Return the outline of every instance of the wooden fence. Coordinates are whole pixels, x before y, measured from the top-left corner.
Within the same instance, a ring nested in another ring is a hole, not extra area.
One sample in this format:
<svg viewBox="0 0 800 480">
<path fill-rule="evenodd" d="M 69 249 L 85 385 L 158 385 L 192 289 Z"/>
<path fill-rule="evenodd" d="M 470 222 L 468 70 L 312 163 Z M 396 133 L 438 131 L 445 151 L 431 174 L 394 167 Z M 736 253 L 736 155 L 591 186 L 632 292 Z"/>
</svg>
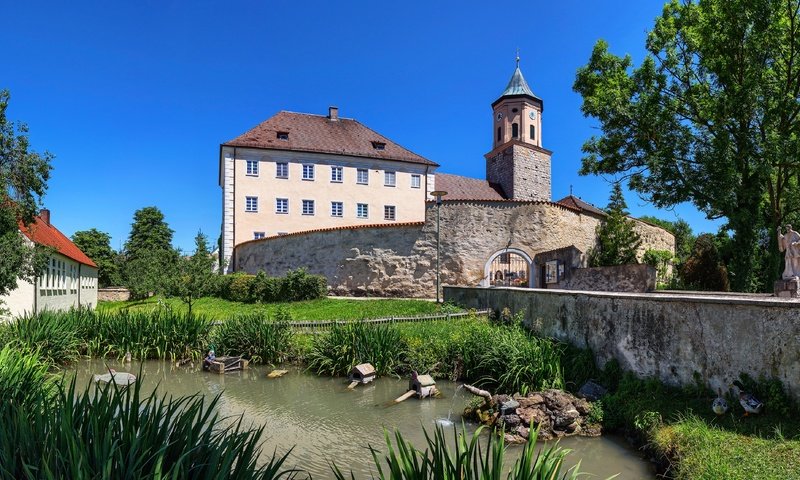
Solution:
<svg viewBox="0 0 800 480">
<path fill-rule="evenodd" d="M 401 316 L 373 319 L 368 319 L 360 320 L 360 322 L 372 324 L 383 324 L 406 323 L 446 320 L 447 321 L 454 319 L 466 317 L 473 315 L 488 315 L 492 310 L 486 309 L 465 312 L 436 314 L 417 316 Z M 330 329 L 334 325 L 340 325 L 359 321 L 357 320 L 332 320 L 330 321 L 295 321 L 289 322 L 292 329 L 299 333 L 309 333 L 311 334 L 322 333 Z"/>
</svg>

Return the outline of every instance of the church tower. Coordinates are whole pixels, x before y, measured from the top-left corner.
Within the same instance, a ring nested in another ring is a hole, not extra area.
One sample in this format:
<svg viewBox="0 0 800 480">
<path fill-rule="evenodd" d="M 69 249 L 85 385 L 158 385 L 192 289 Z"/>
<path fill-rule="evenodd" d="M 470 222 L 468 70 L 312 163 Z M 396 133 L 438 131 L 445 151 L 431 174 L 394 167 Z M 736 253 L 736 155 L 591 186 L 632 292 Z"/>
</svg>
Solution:
<svg viewBox="0 0 800 480">
<path fill-rule="evenodd" d="M 493 115 L 493 148 L 486 156 L 486 178 L 488 182 L 499 185 L 507 198 L 517 200 L 528 200 L 551 201 L 551 158 L 552 152 L 542 147 L 542 124 L 543 100 L 534 95 L 524 78 L 519 67 L 518 55 L 516 68 L 506 88 L 498 99 L 492 103 Z"/>
</svg>

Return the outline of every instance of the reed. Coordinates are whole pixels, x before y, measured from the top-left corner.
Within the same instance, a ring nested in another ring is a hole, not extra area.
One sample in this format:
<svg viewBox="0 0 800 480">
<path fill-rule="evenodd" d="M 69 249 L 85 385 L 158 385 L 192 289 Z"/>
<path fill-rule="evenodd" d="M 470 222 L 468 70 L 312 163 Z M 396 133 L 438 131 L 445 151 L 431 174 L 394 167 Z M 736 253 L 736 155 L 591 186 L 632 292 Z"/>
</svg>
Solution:
<svg viewBox="0 0 800 480">
<path fill-rule="evenodd" d="M 370 446 L 379 480 L 429 479 L 444 480 L 468 480 L 501 479 L 505 470 L 505 447 L 501 438 L 492 434 L 488 436 L 485 447 L 480 446 L 481 427 L 469 437 L 463 429 L 453 431 L 453 442 L 448 442 L 443 428 L 437 427 L 432 436 L 425 431 L 426 447 L 423 452 L 404 439 L 400 431 L 395 431 L 394 440 L 385 431 L 386 454 Z M 585 474 L 579 473 L 579 464 L 571 468 L 564 467 L 564 459 L 571 451 L 554 445 L 542 447 L 537 454 L 536 442 L 539 431 L 532 431 L 520 457 L 504 477 L 508 480 L 574 480 Z M 344 480 L 348 477 L 333 463 L 332 468 L 335 479 Z M 351 472 L 349 479 L 356 478 Z"/>
<path fill-rule="evenodd" d="M 75 322 L 72 313 L 45 311 L 35 315 L 27 315 L 17 318 L 8 325 L 6 336 L 7 344 L 22 350 L 37 351 L 46 363 L 61 364 L 76 360 L 80 353 L 81 341 L 76 333 Z"/>
<path fill-rule="evenodd" d="M 41 360 L 40 356 L 37 351 L 20 350 L 12 346 L 6 345 L 0 351 L 0 399 L 4 402 L 20 405 L 28 405 L 37 401 L 42 398 L 49 398 L 54 392 L 55 383 L 48 371 L 48 365 Z"/>
<path fill-rule="evenodd" d="M 262 314 L 256 313 L 245 315 L 238 315 L 216 327 L 213 333 L 213 342 L 218 354 L 227 355 L 241 355 L 255 363 L 268 363 L 273 364 L 285 361 L 288 357 L 292 348 L 292 333 L 289 323 L 285 321 L 274 321 Z"/>
<path fill-rule="evenodd" d="M 401 369 L 402 361 L 405 351 L 405 343 L 398 330 L 393 326 L 369 324 L 362 322 L 350 322 L 342 324 L 334 324 L 329 332 L 315 337 L 309 350 L 306 355 L 306 360 L 309 368 L 319 374 L 338 375 L 346 375 L 352 367 L 361 363 L 368 362 L 372 364 L 379 375 L 391 374 Z"/>
<path fill-rule="evenodd" d="M 143 397 L 139 382 L 128 388 L 118 387 L 114 384 L 77 391 L 74 378 L 70 383 L 60 385 L 57 395 L 24 405 L 8 402 L 0 403 L 0 478 L 24 479 L 89 478 L 107 479 L 144 478 L 265 479 L 294 478 L 298 472 L 284 467 L 288 453 L 282 456 L 274 454 L 264 466 L 256 465 L 261 453 L 259 445 L 262 429 L 244 428 L 241 418 L 223 418 L 216 413 L 219 396 L 206 403 L 200 395 L 175 398 L 151 394 Z"/>
</svg>

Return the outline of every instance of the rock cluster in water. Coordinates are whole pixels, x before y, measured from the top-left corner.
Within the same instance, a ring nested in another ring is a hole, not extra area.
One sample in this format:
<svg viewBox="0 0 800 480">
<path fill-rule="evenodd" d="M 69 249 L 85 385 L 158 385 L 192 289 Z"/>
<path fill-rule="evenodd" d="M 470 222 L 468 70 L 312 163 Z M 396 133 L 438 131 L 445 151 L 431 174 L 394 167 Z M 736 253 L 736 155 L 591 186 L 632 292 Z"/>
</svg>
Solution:
<svg viewBox="0 0 800 480">
<path fill-rule="evenodd" d="M 505 433 L 505 440 L 510 443 L 522 443 L 526 441 L 531 430 L 539 429 L 539 439 L 544 440 L 574 435 L 589 436 L 598 436 L 602 433 L 600 425 L 589 423 L 588 416 L 592 406 L 587 400 L 578 398 L 567 392 L 553 389 L 540 392 L 533 392 L 526 396 L 493 395 L 490 400 L 475 408 L 468 407 L 463 414 L 466 418 L 475 420 L 485 425 L 503 429 Z"/>
</svg>

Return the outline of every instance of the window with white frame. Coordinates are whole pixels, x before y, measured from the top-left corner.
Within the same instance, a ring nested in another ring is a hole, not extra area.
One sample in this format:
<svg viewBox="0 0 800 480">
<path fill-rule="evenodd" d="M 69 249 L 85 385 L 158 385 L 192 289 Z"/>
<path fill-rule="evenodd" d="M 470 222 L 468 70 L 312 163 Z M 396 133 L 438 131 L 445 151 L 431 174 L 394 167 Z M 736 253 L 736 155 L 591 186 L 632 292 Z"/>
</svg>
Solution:
<svg viewBox="0 0 800 480">
<path fill-rule="evenodd" d="M 421 176 L 418 174 L 412 174 L 411 177 L 411 188 L 420 188 L 421 186 Z"/>
<path fill-rule="evenodd" d="M 279 178 L 288 178 L 289 174 L 288 163 L 284 162 L 280 162 L 276 163 L 276 177 Z"/>
<path fill-rule="evenodd" d="M 331 169 L 331 182 L 341 183 L 343 180 L 343 167 L 339 166 L 332 166 Z"/>
<path fill-rule="evenodd" d="M 256 240 L 265 238 L 265 232 L 254 232 L 254 239 L 256 239 Z"/>
<path fill-rule="evenodd" d="M 314 180 L 314 165 L 312 164 L 303 164 L 302 167 L 302 179 L 305 180 Z"/>
<path fill-rule="evenodd" d="M 258 176 L 259 172 L 259 165 L 258 160 L 246 160 L 246 175 L 251 176 Z"/>
<path fill-rule="evenodd" d="M 276 210 L 275 210 L 277 214 L 288 214 L 289 210 L 289 203 L 287 198 L 276 198 Z"/>
<path fill-rule="evenodd" d="M 392 221 L 396 220 L 396 210 L 395 206 L 386 205 L 385 207 L 384 205 L 384 219 L 387 220 Z"/>
<path fill-rule="evenodd" d="M 315 213 L 315 209 L 314 200 L 304 200 L 306 199 L 302 200 L 302 214 L 305 215 L 314 215 Z"/>
<path fill-rule="evenodd" d="M 396 173 L 391 171 L 386 171 L 385 174 L 385 186 L 390 186 L 394 187 L 396 184 Z"/>
<path fill-rule="evenodd" d="M 358 203 L 357 206 L 357 218 L 361 218 L 364 219 L 368 218 L 368 204 L 362 203 Z"/>
<path fill-rule="evenodd" d="M 331 203 L 331 216 L 334 217 L 343 217 L 343 202 L 338 201 L 334 201 L 332 202 Z"/>
<path fill-rule="evenodd" d="M 368 184 L 369 177 L 369 173 L 368 169 L 357 169 L 357 183 L 360 184 Z"/>
<path fill-rule="evenodd" d="M 256 196 L 246 196 L 246 200 L 245 209 L 246 212 L 257 212 L 258 210 L 258 197 Z"/>
</svg>

